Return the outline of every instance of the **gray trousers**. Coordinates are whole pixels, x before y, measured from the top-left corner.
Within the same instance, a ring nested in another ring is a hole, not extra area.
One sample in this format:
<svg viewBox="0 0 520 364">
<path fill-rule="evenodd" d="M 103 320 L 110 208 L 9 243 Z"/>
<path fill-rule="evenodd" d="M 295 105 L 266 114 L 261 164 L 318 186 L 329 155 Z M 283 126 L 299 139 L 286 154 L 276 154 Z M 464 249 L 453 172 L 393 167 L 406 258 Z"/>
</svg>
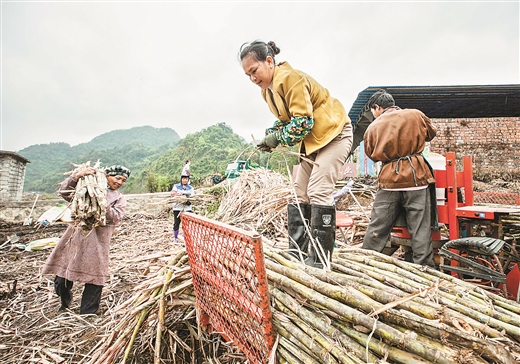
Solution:
<svg viewBox="0 0 520 364">
<path fill-rule="evenodd" d="M 431 239 L 431 216 L 430 195 L 429 188 L 411 191 L 397 191 L 379 190 L 376 194 L 371 215 L 371 219 L 366 232 L 362 248 L 382 252 L 387 242 L 392 228 L 396 220 L 400 213 L 405 212 L 407 227 L 411 237 L 411 241 L 414 263 L 434 267 L 432 242 Z"/>
<path fill-rule="evenodd" d="M 332 196 L 336 183 L 341 174 L 341 169 L 348 157 L 352 144 L 353 137 L 351 124 L 349 122 L 343 129 L 339 135 L 328 144 L 307 157 L 317 163 L 320 166 L 316 166 L 306 160 L 301 160 L 294 183 L 295 190 L 299 203 L 307 204 L 326 205 L 330 206 L 334 204 L 334 200 Z"/>
</svg>

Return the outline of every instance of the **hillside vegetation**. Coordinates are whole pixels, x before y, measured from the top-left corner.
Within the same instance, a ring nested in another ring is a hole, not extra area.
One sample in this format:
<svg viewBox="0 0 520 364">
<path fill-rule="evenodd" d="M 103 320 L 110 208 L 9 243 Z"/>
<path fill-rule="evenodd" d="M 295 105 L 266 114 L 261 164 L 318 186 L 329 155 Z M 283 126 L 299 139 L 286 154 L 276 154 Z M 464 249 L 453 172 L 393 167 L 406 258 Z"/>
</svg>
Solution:
<svg viewBox="0 0 520 364">
<path fill-rule="evenodd" d="M 189 134 L 182 140 L 174 129 L 166 128 L 154 128 L 150 126 L 137 127 L 125 130 L 116 130 L 100 135 L 89 142 L 72 147 L 66 143 L 57 143 L 34 145 L 17 152 L 32 162 L 27 165 L 24 192 L 55 193 L 58 185 L 64 178 L 64 173 L 74 169 L 73 164 L 80 164 L 90 160 L 92 164 L 100 159 L 102 166 L 121 164 L 131 169 L 132 173 L 122 191 L 126 193 L 139 193 L 168 191 L 174 183 L 179 181 L 182 168 L 186 160 L 191 160 L 192 184 L 199 185 L 209 180 L 214 173 L 224 173 L 227 164 L 237 159 L 246 159 L 250 156 L 253 165 L 267 166 L 287 175 L 286 159 L 291 169 L 298 162 L 295 156 L 288 157 L 278 153 L 253 153 L 255 149 L 253 143 L 247 142 L 223 122 L 209 127 L 193 134 Z"/>
<path fill-rule="evenodd" d="M 64 179 L 64 173 L 74 169 L 74 164 L 80 164 L 90 160 L 92 165 L 99 159 L 102 166 L 108 166 L 114 164 L 121 164 L 130 168 L 132 172 L 142 170 L 153 160 L 157 158 L 167 150 L 172 149 L 181 139 L 175 130 L 168 128 L 156 128 L 149 126 L 143 126 L 124 130 L 116 130 L 100 135 L 89 142 L 73 146 L 66 143 L 56 143 L 33 145 L 17 152 L 32 162 L 27 164 L 25 177 L 24 192 L 54 193 L 57 189 L 57 185 Z M 131 180 L 126 191 L 132 191 Z"/>
</svg>

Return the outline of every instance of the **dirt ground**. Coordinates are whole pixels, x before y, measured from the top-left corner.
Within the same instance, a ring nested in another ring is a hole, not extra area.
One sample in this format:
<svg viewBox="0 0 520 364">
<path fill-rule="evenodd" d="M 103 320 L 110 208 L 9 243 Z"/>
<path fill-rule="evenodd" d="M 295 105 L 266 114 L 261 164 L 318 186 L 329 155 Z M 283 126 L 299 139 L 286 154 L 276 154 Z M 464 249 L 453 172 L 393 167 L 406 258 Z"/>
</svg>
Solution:
<svg viewBox="0 0 520 364">
<path fill-rule="evenodd" d="M 64 224 L 59 224 L 38 228 L 16 224 L 0 223 L 0 245 L 5 245 L 0 251 L 0 355 L 3 363 L 13 363 L 32 362 L 45 363 L 54 362 L 51 357 L 56 354 L 70 363 L 86 362 L 89 352 L 97 342 L 92 337 L 103 337 L 104 324 L 111 320 L 111 310 L 119 303 L 123 302 L 131 296 L 136 285 L 150 277 L 170 259 L 176 248 L 173 243 L 172 221 L 166 213 L 161 216 L 149 216 L 139 214 L 126 217 L 117 229 L 112 238 L 110 276 L 103 290 L 102 305 L 103 315 L 91 318 L 84 318 L 78 315 L 82 284 L 78 284 L 73 287 L 73 301 L 70 310 L 63 312 L 58 311 L 60 306 L 59 299 L 53 292 L 53 276 L 41 276 L 41 269 L 52 249 L 37 251 L 25 251 L 5 243 L 9 237 L 19 236 L 19 243 L 25 244 L 34 240 L 51 237 L 60 237 L 68 227 Z"/>
</svg>

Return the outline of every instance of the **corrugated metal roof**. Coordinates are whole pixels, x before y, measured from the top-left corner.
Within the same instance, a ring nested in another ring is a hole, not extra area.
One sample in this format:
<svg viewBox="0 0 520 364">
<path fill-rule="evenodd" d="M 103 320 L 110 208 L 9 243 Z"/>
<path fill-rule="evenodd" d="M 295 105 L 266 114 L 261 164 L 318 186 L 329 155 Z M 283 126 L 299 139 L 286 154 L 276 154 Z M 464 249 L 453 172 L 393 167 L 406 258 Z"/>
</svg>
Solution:
<svg viewBox="0 0 520 364">
<path fill-rule="evenodd" d="M 380 89 L 384 89 L 393 96 L 397 105 L 402 108 L 413 108 L 421 110 L 430 118 L 468 118 L 501 117 L 520 117 L 520 84 L 510 85 L 479 85 L 457 86 L 371 86 L 360 92 L 349 112 L 350 119 L 355 123 L 360 112 L 373 93 Z"/>
</svg>

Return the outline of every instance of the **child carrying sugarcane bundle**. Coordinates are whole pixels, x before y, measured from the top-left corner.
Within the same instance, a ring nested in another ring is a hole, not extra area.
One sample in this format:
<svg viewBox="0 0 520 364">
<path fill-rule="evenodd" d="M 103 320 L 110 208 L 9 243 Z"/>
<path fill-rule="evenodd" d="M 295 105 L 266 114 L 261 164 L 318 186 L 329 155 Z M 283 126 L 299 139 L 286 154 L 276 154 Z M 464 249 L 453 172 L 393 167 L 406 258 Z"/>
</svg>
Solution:
<svg viewBox="0 0 520 364">
<path fill-rule="evenodd" d="M 116 227 L 122 220 L 126 207 L 126 198 L 117 190 L 124 185 L 131 171 L 122 165 L 116 165 L 106 168 L 103 174 L 96 168 L 86 165 L 76 168 L 70 176 L 61 183 L 59 190 L 60 195 L 67 201 L 72 201 L 71 209 L 75 220 L 68 228 L 47 260 L 42 270 L 42 274 L 55 274 L 54 285 L 55 291 L 61 300 L 61 310 L 69 308 L 72 298 L 71 290 L 74 282 L 81 282 L 85 283 L 80 306 L 80 314 L 97 314 L 100 305 L 102 289 L 108 273 L 110 239 Z M 90 204 L 86 201 L 90 198 Z"/>
</svg>

